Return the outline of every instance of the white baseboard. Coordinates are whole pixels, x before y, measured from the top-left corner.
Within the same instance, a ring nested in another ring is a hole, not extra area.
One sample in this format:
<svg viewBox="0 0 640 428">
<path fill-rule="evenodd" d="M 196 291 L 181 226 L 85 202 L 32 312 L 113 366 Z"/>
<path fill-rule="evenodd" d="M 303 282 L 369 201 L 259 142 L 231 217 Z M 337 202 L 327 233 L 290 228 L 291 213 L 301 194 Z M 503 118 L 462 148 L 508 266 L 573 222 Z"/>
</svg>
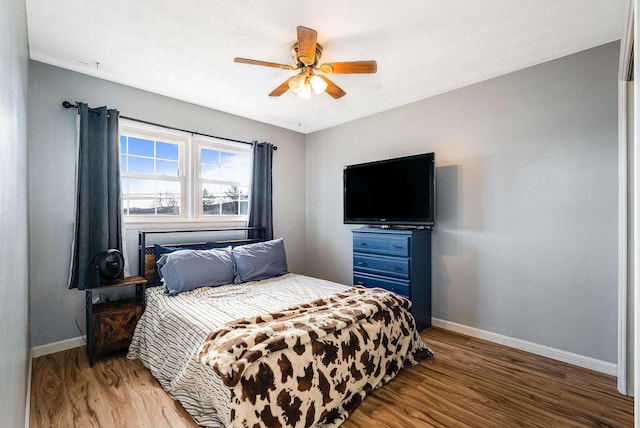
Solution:
<svg viewBox="0 0 640 428">
<path fill-rule="evenodd" d="M 562 350 L 491 332 L 436 318 L 432 318 L 432 322 L 433 326 L 452 331 L 535 354 L 603 373 L 615 376 L 617 375 L 617 365 L 613 363 L 603 361 Z M 31 358 L 35 358 L 46 355 L 86 345 L 85 336 L 68 339 L 44 345 L 33 347 L 31 353 Z"/>
<path fill-rule="evenodd" d="M 31 351 L 32 358 L 36 358 L 42 356 L 66 350 L 84 346 L 86 345 L 86 336 L 80 336 L 78 337 L 64 340 L 43 345 L 33 347 Z"/>
<path fill-rule="evenodd" d="M 535 354 L 603 373 L 615 376 L 617 375 L 617 364 L 607 362 L 538 344 L 479 329 L 448 321 L 435 318 L 431 318 L 433 326 L 452 331 L 506 346 Z"/>
</svg>

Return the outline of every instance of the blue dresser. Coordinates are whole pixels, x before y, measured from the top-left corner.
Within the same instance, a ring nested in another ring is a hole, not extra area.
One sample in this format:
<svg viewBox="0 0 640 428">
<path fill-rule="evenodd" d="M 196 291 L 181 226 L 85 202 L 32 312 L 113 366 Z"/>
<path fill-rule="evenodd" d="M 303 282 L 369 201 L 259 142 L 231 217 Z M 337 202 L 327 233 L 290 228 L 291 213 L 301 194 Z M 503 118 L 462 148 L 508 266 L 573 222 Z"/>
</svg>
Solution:
<svg viewBox="0 0 640 428">
<path fill-rule="evenodd" d="M 415 230 L 363 228 L 353 230 L 353 278 L 354 284 L 369 287 L 378 287 L 386 289 L 408 298 L 412 301 L 412 313 L 415 318 L 419 331 L 431 325 L 431 231 L 419 229 Z"/>
</svg>

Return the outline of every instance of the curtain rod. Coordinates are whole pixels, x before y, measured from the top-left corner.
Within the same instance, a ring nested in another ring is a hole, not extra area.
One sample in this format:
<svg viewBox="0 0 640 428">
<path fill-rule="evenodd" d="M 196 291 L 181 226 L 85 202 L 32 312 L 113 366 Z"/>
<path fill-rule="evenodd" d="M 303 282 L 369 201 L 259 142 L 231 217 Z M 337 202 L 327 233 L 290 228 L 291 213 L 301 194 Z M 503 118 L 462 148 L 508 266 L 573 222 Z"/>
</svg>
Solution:
<svg viewBox="0 0 640 428">
<path fill-rule="evenodd" d="M 130 117 L 119 115 L 120 118 L 163 128 L 168 129 L 179 131 L 196 135 L 214 138 L 222 140 L 246 144 L 253 145 L 253 143 L 245 141 L 223 137 L 216 136 L 202 133 L 173 127 Z M 61 106 L 65 109 L 78 108 L 77 104 L 67 101 L 62 101 Z M 274 151 L 277 150 L 277 146 L 273 146 Z"/>
</svg>

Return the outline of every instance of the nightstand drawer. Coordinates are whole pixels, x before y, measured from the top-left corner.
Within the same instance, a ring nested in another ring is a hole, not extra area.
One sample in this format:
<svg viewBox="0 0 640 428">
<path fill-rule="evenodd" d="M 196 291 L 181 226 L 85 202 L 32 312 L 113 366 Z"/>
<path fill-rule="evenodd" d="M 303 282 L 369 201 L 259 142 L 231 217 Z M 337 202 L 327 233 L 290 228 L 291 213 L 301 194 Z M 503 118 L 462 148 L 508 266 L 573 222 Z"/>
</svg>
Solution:
<svg viewBox="0 0 640 428">
<path fill-rule="evenodd" d="M 393 257 L 380 257 L 358 253 L 354 253 L 353 258 L 353 265 L 354 271 L 390 276 L 398 278 L 409 279 L 410 271 L 409 258 Z"/>
<path fill-rule="evenodd" d="M 95 328 L 94 332 L 95 354 L 101 354 L 127 348 L 130 343 L 134 333 L 135 327 L 141 316 L 143 311 L 142 305 L 134 305 L 120 309 L 114 309 L 98 312 L 93 315 Z"/>
<path fill-rule="evenodd" d="M 409 293 L 409 281 L 375 276 L 361 273 L 354 273 L 353 277 L 354 281 L 354 285 L 362 285 L 370 288 L 373 287 L 377 287 L 386 289 L 407 298 L 410 298 Z"/>
<path fill-rule="evenodd" d="M 353 248 L 354 252 L 364 252 L 373 253 L 381 255 L 404 256 L 409 256 L 409 236 L 392 236 L 381 234 L 365 233 L 354 233 L 353 240 Z"/>
</svg>

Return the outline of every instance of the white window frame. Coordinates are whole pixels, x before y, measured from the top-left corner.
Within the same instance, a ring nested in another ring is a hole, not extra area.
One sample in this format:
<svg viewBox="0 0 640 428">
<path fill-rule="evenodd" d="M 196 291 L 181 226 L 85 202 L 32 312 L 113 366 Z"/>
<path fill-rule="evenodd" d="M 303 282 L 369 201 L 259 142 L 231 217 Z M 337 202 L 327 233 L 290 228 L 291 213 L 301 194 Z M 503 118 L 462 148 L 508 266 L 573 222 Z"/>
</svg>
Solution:
<svg viewBox="0 0 640 428">
<path fill-rule="evenodd" d="M 152 138 L 165 142 L 177 144 L 179 148 L 179 172 L 177 176 L 150 175 L 125 172 L 121 167 L 121 177 L 134 178 L 151 178 L 170 181 L 181 181 L 180 215 L 161 214 L 149 215 L 123 215 L 125 224 L 144 223 L 180 223 L 193 222 L 214 224 L 218 225 L 221 223 L 246 225 L 248 218 L 248 210 L 246 215 L 205 215 L 202 211 L 202 200 L 201 183 L 234 184 L 248 188 L 250 199 L 251 183 L 250 170 L 247 182 L 233 182 L 200 178 L 200 151 L 201 147 L 233 153 L 248 153 L 252 165 L 251 144 L 237 143 L 223 140 L 137 122 L 124 119 L 120 119 L 120 134 L 147 139 Z"/>
<path fill-rule="evenodd" d="M 125 172 L 125 167 L 121 164 L 121 178 L 128 178 L 155 179 L 166 181 L 172 181 L 179 182 L 181 195 L 180 202 L 180 215 L 159 214 L 153 215 L 124 215 L 125 222 L 129 219 L 137 219 L 137 221 L 171 221 L 171 219 L 179 218 L 184 221 L 187 203 L 186 199 L 188 162 L 186 158 L 188 153 L 188 138 L 180 133 L 168 132 L 163 132 L 145 125 L 131 125 L 133 122 L 121 120 L 120 129 L 120 133 L 132 137 L 147 139 L 151 138 L 178 145 L 178 166 L 179 170 L 177 176 L 171 176 L 151 174 Z"/>
<path fill-rule="evenodd" d="M 251 170 L 246 181 L 229 181 L 203 178 L 201 172 L 201 148 L 224 151 L 230 153 L 243 154 L 247 154 L 251 164 L 251 146 L 247 144 L 228 142 L 222 140 L 197 135 L 193 137 L 193 161 L 194 180 L 195 210 L 195 218 L 201 221 L 208 221 L 213 218 L 219 221 L 236 221 L 240 219 L 243 221 L 248 221 L 248 210 L 246 215 L 205 215 L 203 212 L 203 203 L 202 198 L 201 185 L 206 183 L 210 184 L 237 185 L 248 188 L 249 196 L 251 191 Z"/>
</svg>

